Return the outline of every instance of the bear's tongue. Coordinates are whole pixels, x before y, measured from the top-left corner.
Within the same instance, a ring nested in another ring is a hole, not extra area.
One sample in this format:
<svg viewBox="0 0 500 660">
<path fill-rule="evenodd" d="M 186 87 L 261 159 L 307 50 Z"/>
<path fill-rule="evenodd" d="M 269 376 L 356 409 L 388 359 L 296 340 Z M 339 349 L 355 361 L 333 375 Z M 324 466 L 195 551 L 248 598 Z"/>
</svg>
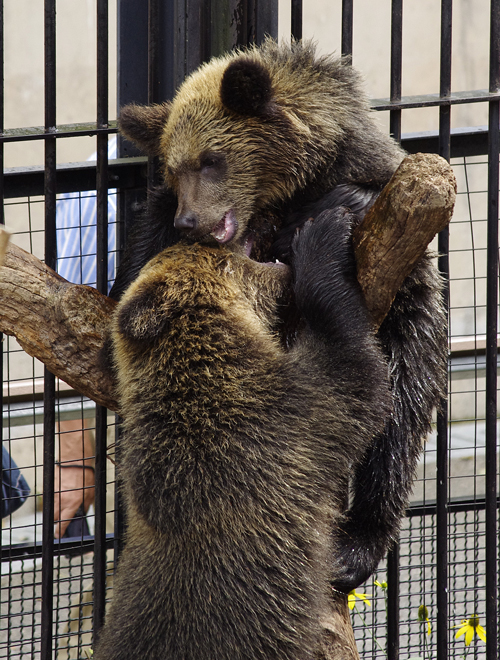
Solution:
<svg viewBox="0 0 500 660">
<path fill-rule="evenodd" d="M 215 227 L 211 233 L 214 238 L 220 243 L 224 244 L 232 240 L 236 233 L 237 229 L 237 221 L 233 210 L 229 210 Z"/>
</svg>

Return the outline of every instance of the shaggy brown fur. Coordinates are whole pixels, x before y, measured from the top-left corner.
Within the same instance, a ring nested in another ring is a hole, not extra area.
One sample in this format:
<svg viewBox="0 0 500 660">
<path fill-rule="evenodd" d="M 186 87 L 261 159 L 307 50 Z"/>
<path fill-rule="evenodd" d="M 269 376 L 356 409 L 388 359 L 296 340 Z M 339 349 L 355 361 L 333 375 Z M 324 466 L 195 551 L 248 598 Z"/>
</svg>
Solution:
<svg viewBox="0 0 500 660">
<path fill-rule="evenodd" d="M 122 472 L 130 527 L 115 581 L 113 602 L 95 652 L 96 660 L 125 660 L 132 656 L 147 660 L 312 659 L 319 645 L 320 621 L 328 616 L 332 550 L 330 531 L 338 519 L 345 494 L 340 476 L 359 460 L 375 433 L 381 429 L 390 404 L 386 364 L 373 333 L 356 278 L 349 237 L 352 217 L 344 212 L 323 214 L 314 224 L 309 223 L 295 241 L 296 300 L 306 324 L 293 350 L 286 353 L 274 331 L 278 304 L 288 290 L 287 266 L 257 263 L 224 248 L 178 245 L 159 254 L 143 270 L 119 303 L 114 321 L 113 336 L 124 428 Z M 328 247 L 317 243 L 327 235 Z"/>
<path fill-rule="evenodd" d="M 337 184 L 347 182 L 374 187 L 383 187 L 402 158 L 402 151 L 380 133 L 370 112 L 357 75 L 346 61 L 327 57 L 317 58 L 311 46 L 280 47 L 269 39 L 261 48 L 255 47 L 244 53 L 233 53 L 211 61 L 192 74 L 180 87 L 173 102 L 155 106 L 129 106 L 121 110 L 120 125 L 121 132 L 150 153 L 162 155 L 166 184 L 177 196 L 176 226 L 189 234 L 190 238 L 232 243 L 233 247 L 243 242 L 259 213 L 289 202 L 299 193 L 301 203 L 314 199 Z M 230 212 L 235 228 L 229 239 L 214 230 Z"/>
<path fill-rule="evenodd" d="M 279 45 L 269 40 L 263 45 L 207 62 L 184 82 L 171 104 L 148 107 L 130 106 L 121 110 L 120 130 L 148 152 L 162 155 L 166 183 L 151 194 L 148 212 L 140 218 L 130 238 L 111 294 L 118 298 L 147 260 L 182 237 L 212 245 L 221 243 L 265 262 L 275 257 L 288 263 L 291 259 L 291 242 L 296 228 L 324 210 L 346 206 L 363 216 L 404 155 L 397 144 L 378 130 L 355 72 L 346 60 L 317 56 L 312 44 Z M 335 588 L 346 592 L 363 582 L 376 568 L 397 533 L 411 490 L 416 463 L 436 405 L 440 404 L 446 385 L 447 341 L 440 280 L 430 259 L 426 257 L 406 280 L 378 334 L 385 351 L 393 382 L 394 402 L 393 417 L 368 450 L 362 464 L 354 471 L 351 504 L 346 518 L 334 532 L 337 539 Z M 350 330 L 356 331 L 354 319 Z"/>
</svg>

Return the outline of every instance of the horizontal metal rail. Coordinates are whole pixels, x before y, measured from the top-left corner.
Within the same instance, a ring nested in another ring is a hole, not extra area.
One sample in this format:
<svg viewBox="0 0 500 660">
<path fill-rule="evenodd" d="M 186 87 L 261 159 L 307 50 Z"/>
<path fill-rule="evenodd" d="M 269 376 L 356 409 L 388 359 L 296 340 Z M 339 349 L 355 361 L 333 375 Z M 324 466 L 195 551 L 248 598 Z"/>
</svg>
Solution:
<svg viewBox="0 0 500 660">
<path fill-rule="evenodd" d="M 448 499 L 447 506 L 448 513 L 454 513 L 476 511 L 485 510 L 486 506 L 486 502 L 485 498 L 478 498 L 474 499 L 467 497 L 457 497 Z M 406 512 L 406 517 L 413 517 L 429 515 L 436 515 L 437 505 L 435 499 L 425 503 L 417 502 L 409 506 Z M 496 499 L 496 508 L 500 510 L 500 498 Z"/>
<path fill-rule="evenodd" d="M 371 99 L 370 104 L 373 109 L 379 111 L 409 109 L 435 107 L 495 101 L 500 100 L 500 93 L 492 93 L 487 90 L 472 90 L 470 91 L 452 93 L 449 95 L 442 96 L 437 93 L 433 94 L 404 96 L 399 100 L 395 100 L 391 101 L 389 98 Z"/>
<path fill-rule="evenodd" d="M 58 125 L 47 130 L 41 126 L 7 129 L 2 133 L 0 133 L 0 143 L 27 141 L 56 138 L 79 137 L 92 136 L 106 134 L 113 134 L 117 133 L 117 123 L 114 119 L 105 127 L 100 126 L 95 122 L 91 122 L 75 124 L 68 124 Z"/>
<path fill-rule="evenodd" d="M 42 557 L 42 542 L 14 544 L 2 547 L 1 562 L 8 562 L 23 559 L 34 559 Z M 94 536 L 89 536 L 55 540 L 54 547 L 54 555 L 60 555 L 81 553 L 81 554 L 92 551 L 94 547 Z M 456 497 L 449 500 L 448 507 L 448 513 L 460 513 L 485 510 L 486 502 L 484 498 L 476 499 Z M 436 502 L 432 500 L 425 503 L 413 503 L 406 511 L 406 517 L 414 517 L 436 515 Z M 106 548 L 113 548 L 114 534 L 109 532 L 106 536 Z M 500 509 L 500 497 L 496 502 L 497 509 Z"/>
<path fill-rule="evenodd" d="M 9 562 L 17 560 L 36 559 L 42 557 L 43 543 L 41 540 L 34 543 L 25 543 L 15 544 L 8 546 L 2 545 L 1 562 Z M 58 539 L 54 539 L 54 556 L 58 555 L 73 554 L 71 555 L 88 553 L 93 551 L 95 541 L 94 536 L 79 537 Z M 113 546 L 114 538 L 114 533 L 110 533 L 106 535 L 105 547 L 110 550 Z"/>
<path fill-rule="evenodd" d="M 4 173 L 4 198 L 9 199 L 33 196 L 42 196 L 44 192 L 44 167 L 27 167 L 7 168 Z M 147 179 L 147 157 L 133 157 L 113 160 L 109 160 L 108 188 L 124 190 L 145 187 Z M 61 164 L 57 166 L 56 193 L 63 193 L 96 190 L 96 163 L 91 161 L 89 162 Z M 488 129 L 484 126 L 471 128 L 451 130 L 451 158 L 483 155 L 487 154 L 488 138 Z M 403 134 L 401 144 L 410 153 L 423 152 L 439 153 L 439 136 L 437 131 Z"/>
<path fill-rule="evenodd" d="M 4 173 L 5 199 L 19 198 L 33 196 L 42 196 L 44 192 L 44 167 L 29 167 L 7 168 Z M 108 188 L 124 190 L 144 187 L 146 183 L 147 169 L 147 158 L 140 157 L 109 160 L 108 177 Z M 88 162 L 61 164 L 57 166 L 56 179 L 56 194 L 65 193 L 96 190 L 96 164 L 94 160 Z"/>
<path fill-rule="evenodd" d="M 463 92 L 456 92 L 446 96 L 441 96 L 437 93 L 433 94 L 404 96 L 399 100 L 392 100 L 388 98 L 376 98 L 370 100 L 370 106 L 377 111 L 385 111 L 434 107 L 496 101 L 500 100 L 500 93 L 492 93 L 487 90 L 472 90 Z M 112 120 L 104 127 L 99 125 L 95 122 L 64 124 L 57 125 L 47 130 L 42 126 L 12 128 L 0 132 L 0 143 L 40 140 L 51 138 L 62 138 L 88 136 L 93 136 L 101 134 L 114 134 L 118 132 L 117 120 Z"/>
</svg>

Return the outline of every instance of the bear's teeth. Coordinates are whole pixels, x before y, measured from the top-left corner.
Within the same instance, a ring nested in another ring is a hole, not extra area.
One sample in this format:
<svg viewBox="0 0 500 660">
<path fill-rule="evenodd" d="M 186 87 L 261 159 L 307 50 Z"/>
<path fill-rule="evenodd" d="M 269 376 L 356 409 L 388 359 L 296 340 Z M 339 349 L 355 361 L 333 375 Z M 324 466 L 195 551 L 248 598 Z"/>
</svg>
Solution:
<svg viewBox="0 0 500 660">
<path fill-rule="evenodd" d="M 233 211 L 229 209 L 224 216 L 211 233 L 214 238 L 220 243 L 227 243 L 233 238 L 236 233 L 237 227 L 236 219 Z"/>
<path fill-rule="evenodd" d="M 252 234 L 248 234 L 243 243 L 243 247 L 244 253 L 247 257 L 250 257 L 251 251 L 253 246 L 254 238 Z"/>
</svg>

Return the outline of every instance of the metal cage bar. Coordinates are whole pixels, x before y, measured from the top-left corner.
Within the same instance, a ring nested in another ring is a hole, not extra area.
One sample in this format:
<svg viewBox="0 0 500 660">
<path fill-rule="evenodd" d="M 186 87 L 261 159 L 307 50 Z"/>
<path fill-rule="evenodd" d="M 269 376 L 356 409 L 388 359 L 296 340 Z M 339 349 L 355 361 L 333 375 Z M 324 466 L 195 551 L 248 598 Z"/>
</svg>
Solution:
<svg viewBox="0 0 500 660">
<path fill-rule="evenodd" d="M 95 439 L 95 516 L 93 614 L 93 631 L 94 645 L 104 621 L 106 586 L 106 494 L 107 474 L 106 470 L 107 438 L 107 409 L 96 404 Z M 97 287 L 100 292 L 107 295 L 108 289 L 108 136 L 103 132 L 97 136 L 96 216 L 96 267 Z M 108 128 L 108 0 L 97 0 L 97 124 L 99 128 Z"/>
<path fill-rule="evenodd" d="M 497 660 L 499 640 L 498 629 L 498 542 L 497 475 L 497 361 L 498 305 L 498 232 L 499 208 L 499 164 L 500 142 L 499 134 L 500 106 L 499 101 L 491 101 L 489 105 L 488 185 L 487 234 L 487 303 L 486 388 L 486 474 L 485 478 L 486 496 L 486 598 L 487 660 Z M 489 88 L 491 92 L 497 92 L 500 88 L 500 1 L 492 0 L 490 22 L 490 57 Z"/>
<path fill-rule="evenodd" d="M 342 56 L 352 56 L 353 48 L 353 0 L 342 0 L 341 36 L 341 52 Z"/>
<path fill-rule="evenodd" d="M 302 0 L 292 0 L 291 15 L 291 37 L 297 40 L 302 40 L 303 7 Z"/>
<path fill-rule="evenodd" d="M 4 133 L 4 5 L 3 0 L 0 0 L 0 131 Z M 1 167 L 0 176 L 0 202 L 1 206 L 0 215 L 0 227 L 5 224 L 4 217 L 4 178 L 3 174 L 4 168 L 4 147 L 2 143 L 0 147 L 0 163 Z M 0 333 L 0 378 L 2 386 L 4 381 L 4 369 L 3 365 L 4 359 L 3 333 Z M 0 490 L 0 510 L 3 510 L 3 489 Z M 0 427 L 0 441 L 3 448 L 3 423 Z M 0 400 L 1 408 L 3 411 L 3 386 L 0 392 Z M 0 465 L 0 483 L 3 483 L 3 465 Z M 2 550 L 2 539 L 0 535 L 0 550 Z M 2 589 L 0 583 L 0 595 Z"/>
<path fill-rule="evenodd" d="M 447 406 L 445 403 L 438 412 L 437 425 L 437 469 L 436 500 L 436 587 L 437 619 L 436 627 L 437 645 L 437 660 L 445 660 L 448 656 L 449 623 L 448 618 L 448 471 L 448 455 L 449 451 L 448 440 L 448 413 Z M 441 0 L 440 98 L 445 99 L 449 98 L 451 91 L 451 57 L 452 35 L 452 0 Z M 451 105 L 445 104 L 439 107 L 439 152 L 442 157 L 450 161 Z M 438 266 L 445 280 L 444 295 L 447 310 L 449 306 L 449 294 L 448 290 L 449 270 L 449 229 L 445 228 L 439 235 L 438 242 L 439 259 Z"/>
<path fill-rule="evenodd" d="M 41 627 L 41 654 L 42 660 L 52 659 L 53 621 L 53 584 L 54 530 L 54 481 L 55 447 L 55 377 L 45 367 L 44 372 L 44 413 L 43 436 L 43 515 L 42 596 Z M 45 20 L 44 28 L 45 44 L 45 68 L 44 72 L 45 98 L 45 130 L 49 133 L 55 130 L 56 120 L 56 0 L 44 0 Z M 44 184 L 45 204 L 45 263 L 55 270 L 56 264 L 56 138 L 50 137 L 45 140 L 45 180 Z"/>
<path fill-rule="evenodd" d="M 391 52 L 390 75 L 390 100 L 392 104 L 401 102 L 402 86 L 402 44 L 403 22 L 403 11 L 402 0 L 392 0 L 391 13 Z M 390 111 L 390 133 L 399 143 L 401 140 L 401 109 L 397 108 Z"/>
<path fill-rule="evenodd" d="M 389 552 L 387 558 L 387 648 L 388 656 L 396 660 L 399 656 L 399 599 L 400 595 L 399 566 L 400 554 L 397 540 L 395 545 Z M 391 11 L 391 40 L 390 63 L 390 98 L 392 104 L 401 101 L 402 83 L 402 51 L 403 13 L 402 0 L 392 0 Z M 391 134 L 396 141 L 401 142 L 401 132 L 402 110 L 398 108 L 390 111 L 389 128 Z"/>
</svg>

